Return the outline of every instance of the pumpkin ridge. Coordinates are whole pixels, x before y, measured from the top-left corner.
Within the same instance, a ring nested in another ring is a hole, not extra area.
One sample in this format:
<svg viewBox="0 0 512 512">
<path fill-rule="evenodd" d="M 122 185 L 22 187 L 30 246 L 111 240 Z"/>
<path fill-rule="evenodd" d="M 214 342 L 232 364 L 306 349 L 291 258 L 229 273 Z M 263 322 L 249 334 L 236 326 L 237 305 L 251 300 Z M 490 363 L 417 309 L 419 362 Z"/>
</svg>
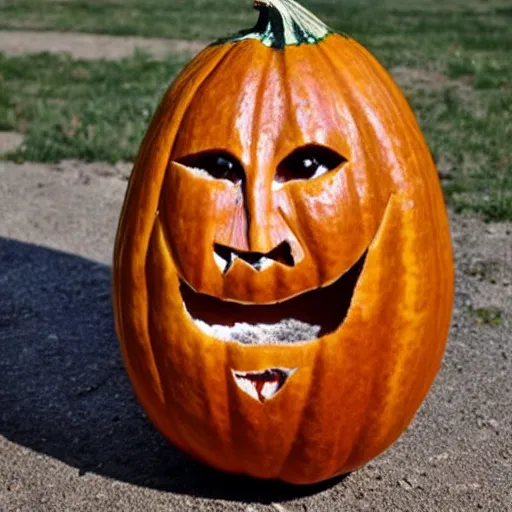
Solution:
<svg viewBox="0 0 512 512">
<path fill-rule="evenodd" d="M 386 368 L 389 355 L 387 350 L 377 350 L 378 360 L 375 366 L 377 370 L 373 375 L 372 382 L 368 396 L 368 400 L 363 417 L 370 418 L 374 415 L 378 418 L 380 416 L 377 411 L 382 405 L 382 400 L 376 392 L 380 390 L 380 396 L 388 397 L 387 391 L 382 391 L 382 381 L 386 387 L 389 382 L 379 374 L 381 370 Z M 343 463 L 339 467 L 353 467 L 355 458 L 356 464 L 359 464 L 358 459 L 360 459 L 366 445 L 364 440 L 372 430 L 376 430 L 377 423 L 367 421 L 361 424 L 353 438 L 352 445 Z M 380 225 L 368 249 L 369 254 L 374 254 L 376 246 L 386 237 L 386 226 L 389 230 L 389 218 L 392 214 L 393 205 L 397 200 L 397 193 L 391 193 L 387 202 L 387 206 Z M 381 280 L 386 279 L 386 275 L 378 265 L 373 265 L 373 271 L 380 271 L 376 280 L 373 274 L 374 287 L 379 288 Z M 380 297 L 381 305 L 384 298 Z M 374 401 L 378 398 L 377 405 Z M 396 300 L 396 304 L 401 303 Z"/>
<path fill-rule="evenodd" d="M 421 179 L 422 183 L 429 182 L 431 177 L 426 170 L 434 165 L 423 165 L 418 160 L 417 155 L 425 153 L 426 147 L 425 140 L 419 129 L 418 121 L 407 100 L 403 93 L 396 85 L 393 78 L 380 62 L 368 51 L 354 40 L 348 40 L 355 52 L 361 56 L 360 61 L 364 63 L 366 67 L 372 71 L 377 80 L 372 80 L 380 96 L 385 95 L 384 100 L 379 103 L 386 106 L 382 110 L 385 115 L 397 120 L 401 126 L 397 129 L 404 138 L 406 143 L 412 149 L 409 153 L 414 164 L 407 167 L 414 167 L 417 171 L 417 176 Z M 396 179 L 393 174 L 393 180 L 396 184 Z"/>
<path fill-rule="evenodd" d="M 332 459 L 331 473 L 334 475 L 340 474 L 340 468 L 351 468 L 353 465 L 354 452 L 357 453 L 357 449 L 365 445 L 359 441 L 366 432 L 372 429 L 376 425 L 366 422 L 362 422 L 350 437 L 352 438 L 352 444 L 346 452 L 344 458 L 336 457 L 337 452 Z M 397 197 L 396 193 L 390 193 L 386 202 L 386 205 L 378 227 L 373 236 L 367 250 L 369 256 L 375 253 L 376 247 L 390 228 L 389 218 L 393 214 L 393 210 Z M 385 275 L 380 266 L 372 262 L 367 259 L 361 271 L 361 276 L 371 268 L 372 281 L 376 289 L 380 288 L 379 283 L 380 279 L 385 279 Z M 373 383 L 367 397 L 367 401 L 365 411 L 361 416 L 365 418 L 371 417 L 372 408 L 374 410 L 376 384 L 382 380 L 373 373 Z M 345 320 L 345 329 L 347 329 L 347 322 L 353 319 L 349 316 L 357 307 L 361 307 L 361 301 L 357 301 L 358 295 L 357 296 L 358 287 L 363 286 L 360 280 L 356 286 L 350 307 Z M 381 362 L 387 358 L 387 350 L 376 350 L 380 357 L 378 362 L 375 366 L 377 373 L 387 365 Z M 335 435 L 336 439 L 340 439 L 343 435 L 341 428 L 341 424 L 337 423 L 338 428 Z M 379 281 L 376 280 L 374 274 L 377 269 L 379 272 L 378 277 Z M 333 446 L 340 446 L 337 442 Z M 348 473 L 352 470 L 342 472 Z M 382 303 L 383 297 L 380 298 Z M 385 392 L 383 396 L 387 396 Z M 331 428 L 335 428 L 333 424 Z"/>
<path fill-rule="evenodd" d="M 354 172 L 347 170 L 354 166 L 358 156 L 344 147 L 360 147 L 361 134 L 353 113 L 353 109 L 349 102 L 343 97 L 335 97 L 329 85 L 340 88 L 335 82 L 333 73 L 328 71 L 322 61 L 330 58 L 324 55 L 325 43 L 321 42 L 314 47 L 299 49 L 295 48 L 284 54 L 283 59 L 289 61 L 288 71 L 290 78 L 288 86 L 289 90 L 289 98 L 311 99 L 314 105 L 329 112 L 339 108 L 346 117 L 350 128 L 342 137 L 338 137 L 341 142 L 334 146 L 347 160 L 347 169 L 341 170 L 339 179 L 353 182 Z M 312 239 L 312 233 L 309 225 L 303 225 L 301 231 L 303 240 L 301 242 L 305 249 L 312 257 L 312 261 L 316 262 L 321 260 L 319 249 L 311 244 L 304 243 L 304 239 Z M 300 200 L 300 196 L 290 189 L 283 188 L 297 212 L 294 218 L 299 218 L 303 215 L 307 215 L 305 206 Z M 333 274 L 325 281 L 325 265 L 316 265 L 310 270 L 315 272 L 315 281 L 318 285 L 332 282 L 335 278 Z M 301 137 L 300 126 L 300 109 L 292 104 L 289 115 L 293 117 L 295 121 L 291 125 L 298 128 Z M 315 87 L 307 89 L 308 80 L 320 77 L 324 80 L 325 86 L 322 90 Z M 368 176 L 366 159 L 363 154 L 363 158 L 359 158 L 358 169 L 363 169 L 365 180 Z M 360 212 L 363 206 L 360 194 L 351 190 L 350 194 L 358 204 L 357 208 Z M 313 113 L 310 117 L 312 127 L 318 117 Z M 328 135 L 337 129 L 333 127 L 328 127 L 325 132 Z M 311 59 L 303 59 L 306 51 L 311 54 Z M 365 230 L 368 235 L 367 239 L 371 240 L 370 230 Z M 351 264 L 355 261 L 355 253 Z M 334 35 L 331 41 L 336 40 Z M 343 78 L 343 84 L 347 81 Z M 302 77 L 300 71 L 304 72 Z M 356 188 L 351 185 L 351 189 Z"/>
<path fill-rule="evenodd" d="M 315 361 L 311 375 L 311 379 L 308 388 L 309 392 L 304 400 L 300 418 L 296 432 L 295 440 L 285 458 L 281 466 L 277 475 L 284 475 L 292 457 L 296 445 L 300 445 L 302 441 L 300 434 L 303 427 L 303 420 L 307 407 L 307 401 L 310 397 L 314 379 L 318 370 L 317 368 L 320 363 L 320 359 L 327 347 L 328 340 L 325 337 L 316 341 L 317 347 L 315 354 Z M 373 249 L 380 235 L 387 226 L 386 217 L 384 214 L 377 230 L 374 234 L 370 243 L 366 250 L 370 253 Z M 336 465 L 342 468 L 346 465 L 352 455 L 353 451 L 357 447 L 357 443 L 354 443 L 352 448 L 344 459 L 342 463 L 334 457 L 330 462 L 332 466 L 336 459 Z M 357 282 L 352 300 L 344 322 L 349 318 L 350 311 L 354 306 L 354 299 L 356 295 L 357 287 L 361 284 Z M 385 213 L 391 208 L 395 194 L 390 194 L 386 204 Z M 361 271 L 362 276 L 368 263 L 366 260 Z M 341 474 L 337 470 L 333 475 Z M 343 327 L 343 323 L 338 329 L 341 330 Z M 342 435 L 340 431 L 337 436 L 339 437 Z M 370 408 L 370 401 L 367 407 Z M 362 425 L 359 431 L 363 430 Z M 377 377 L 373 382 L 377 382 Z M 378 365 L 383 367 L 386 365 Z"/>
<path fill-rule="evenodd" d="M 209 71 L 204 74 L 199 83 L 197 83 L 195 88 L 187 88 L 186 98 L 187 96 L 188 98 L 187 104 L 183 110 L 179 120 L 175 129 L 176 135 L 180 130 L 181 126 L 190 109 L 194 99 L 206 85 L 221 65 L 228 57 L 231 52 L 235 49 L 235 45 L 227 45 L 224 51 L 213 65 Z M 195 60 L 188 64 L 183 72 L 186 72 L 187 68 L 193 65 L 195 61 L 200 59 L 201 55 L 208 51 L 212 47 L 208 47 L 199 54 L 197 55 Z M 170 149 L 167 165 L 174 159 L 173 152 L 176 141 L 176 136 L 173 140 L 173 145 Z"/>
<path fill-rule="evenodd" d="M 207 87 L 209 81 L 221 65 L 225 61 L 235 48 L 235 45 L 229 45 L 211 68 L 202 78 L 194 90 L 187 91 L 189 100 L 182 112 L 175 131 L 178 133 L 182 127 L 183 122 L 186 118 L 192 105 L 194 99 L 201 91 L 205 87 Z M 177 268 L 178 274 L 180 273 L 178 269 L 183 268 L 170 242 L 171 239 L 167 222 L 163 221 L 161 223 L 164 232 L 167 246 L 174 264 Z M 169 151 L 169 156 L 166 166 L 168 169 L 170 164 L 174 159 L 173 151 L 174 151 L 177 138 L 175 137 L 172 143 L 173 144 Z M 162 195 L 164 191 L 164 187 L 161 185 L 158 202 L 158 209 L 163 210 L 163 204 Z M 164 178 L 163 183 L 166 181 L 167 177 L 167 170 Z M 208 48 L 202 51 L 208 51 Z M 201 54 L 197 55 L 199 59 Z M 193 61 L 189 66 L 195 62 Z"/>
<path fill-rule="evenodd" d="M 207 464 L 212 464 L 211 454 L 205 455 L 202 449 L 197 446 L 197 442 L 191 441 L 187 431 L 190 426 L 186 422 L 182 424 L 178 421 L 172 421 L 172 418 L 166 417 L 168 424 L 172 424 L 171 428 L 163 429 L 159 429 L 165 436 L 172 432 L 173 442 L 185 453 L 198 458 Z M 157 253 L 159 258 L 167 258 L 172 260 L 170 249 L 165 237 L 162 223 L 157 220 L 153 232 L 152 245 L 158 246 Z M 212 412 L 211 400 L 205 399 L 209 409 L 209 422 L 216 432 L 225 453 L 229 448 L 226 444 L 226 439 L 230 437 L 229 430 L 224 430 L 224 436 L 222 436 L 223 429 L 219 425 L 218 418 Z M 175 400 L 172 390 L 169 394 L 166 390 L 169 384 L 163 387 L 166 400 L 165 405 L 170 409 L 176 410 L 176 401 L 179 405 L 179 401 Z M 201 379 L 201 392 L 210 395 L 208 388 Z M 170 359 L 167 355 L 161 358 L 162 364 L 164 364 Z M 200 352 L 201 346 L 194 347 Z M 169 383 L 169 377 L 163 381 Z M 154 334 L 154 329 L 150 329 L 151 333 Z M 161 371 L 168 371 L 167 368 Z M 203 354 L 199 354 L 200 359 Z M 203 360 L 201 364 L 204 364 L 204 357 Z M 158 337 L 152 336 L 153 339 Z M 154 325 L 154 322 L 149 325 Z"/>
<path fill-rule="evenodd" d="M 409 394 L 408 398 L 402 394 L 403 374 L 411 369 L 407 364 L 416 351 L 411 346 L 410 340 L 406 336 L 399 339 L 393 337 L 388 346 L 392 351 L 392 356 L 388 354 L 387 364 L 390 369 L 389 377 L 381 380 L 385 382 L 387 402 L 381 403 L 379 416 L 381 420 L 377 441 L 388 447 L 396 438 L 395 431 L 401 431 L 412 419 L 407 416 L 411 410 L 399 405 L 410 401 L 416 390 L 412 385 L 404 392 Z M 398 270 L 396 274 L 398 278 L 395 288 L 399 293 L 394 304 L 393 324 L 399 324 L 406 321 L 407 314 L 404 310 L 408 310 L 411 306 L 407 304 L 406 299 L 412 288 L 421 288 L 422 284 L 416 276 L 411 274 L 411 262 L 406 259 L 414 244 L 417 233 L 408 233 L 407 227 L 403 212 L 400 213 L 400 226 L 398 230 L 400 234 L 400 245 L 404 246 L 399 258 L 397 258 Z M 410 323 L 416 326 L 421 323 L 421 319 L 416 314 L 414 319 L 409 319 Z M 382 429 L 382 424 L 387 425 L 387 429 Z M 390 420 L 391 416 L 395 418 L 394 422 Z M 402 306 L 406 301 L 407 307 Z M 400 303 L 403 308 L 398 309 Z M 390 330 L 394 330 L 392 325 Z M 405 348 L 407 344 L 409 348 Z"/>
<path fill-rule="evenodd" d="M 257 140 L 257 136 L 259 131 L 259 126 L 263 116 L 264 96 L 267 89 L 267 82 L 272 66 L 272 54 L 265 64 L 260 77 L 259 84 L 254 102 L 255 106 L 252 120 L 251 135 L 253 140 Z M 254 250 L 259 251 L 260 242 L 253 239 L 252 233 L 254 225 L 258 221 L 255 217 L 256 212 L 253 206 L 254 199 L 249 191 L 252 180 L 255 179 L 246 172 L 246 178 L 243 192 L 244 200 L 244 207 L 246 218 L 246 234 L 249 251 Z M 251 163 L 253 167 L 258 165 L 258 149 L 257 145 L 252 145 L 251 150 Z M 255 242 L 258 247 L 253 247 Z"/>
<path fill-rule="evenodd" d="M 362 116 L 366 122 L 363 133 L 358 129 L 359 138 L 368 138 L 368 131 L 374 141 L 380 141 L 384 138 L 384 134 L 379 131 L 381 126 L 390 124 L 387 120 L 390 111 L 383 107 L 383 114 L 369 115 L 367 111 L 369 103 L 366 100 L 366 94 L 361 94 L 358 89 L 348 86 L 345 93 L 350 94 L 349 110 L 353 117 Z M 319 44 L 319 50 L 323 52 L 326 60 L 337 77 L 344 82 L 354 80 L 354 74 L 350 73 L 348 77 L 344 76 L 343 69 L 346 69 L 345 63 L 336 50 L 336 47 L 331 47 L 333 51 L 331 58 L 327 53 L 329 49 Z M 402 166 L 398 165 L 393 151 L 387 146 L 380 144 L 373 144 L 372 149 L 378 151 L 380 159 L 391 171 L 395 169 L 399 172 L 402 172 Z M 382 172 L 382 178 L 387 177 L 389 173 L 391 176 L 388 188 L 390 193 L 396 192 L 397 184 L 397 179 L 394 172 Z M 376 71 L 375 67 L 383 67 L 376 60 L 370 71 L 376 75 L 379 80 L 379 91 L 385 88 L 382 83 L 382 77 Z M 348 37 L 347 42 L 351 47 L 357 51 L 360 45 L 352 39 Z M 368 183 L 372 178 L 371 170 L 365 165 L 365 179 Z M 387 204 L 388 197 L 383 201 L 381 196 L 382 204 Z M 363 62 L 366 60 L 366 54 L 362 54 Z M 417 131 L 417 127 L 410 126 L 409 128 Z M 375 108 L 371 108 L 371 113 L 375 114 Z M 358 69 L 361 70 L 363 66 L 358 65 Z M 396 99 L 392 96 L 391 103 Z M 374 83 L 375 79 L 368 82 Z M 378 103 L 382 106 L 383 102 Z M 335 63 L 339 64 L 337 67 Z"/>
<path fill-rule="evenodd" d="M 148 326 L 149 341 L 158 374 L 161 382 L 166 382 L 165 375 L 165 368 L 161 368 L 157 361 L 160 360 L 160 364 L 165 365 L 166 361 L 166 358 L 158 359 L 154 354 L 159 352 L 155 350 L 155 343 L 152 341 L 159 338 L 154 332 L 154 326 L 152 322 L 150 322 L 150 308 L 147 308 Z M 172 431 L 176 438 L 175 442 L 187 453 L 195 453 L 195 450 L 190 445 L 187 440 L 187 436 L 183 432 L 180 422 L 173 422 Z M 154 224 L 150 241 L 148 245 L 148 249 L 155 245 L 162 245 L 153 239 L 164 236 L 162 230 L 161 223 L 157 221 Z M 173 403 L 173 398 L 168 396 L 167 387 L 166 383 L 161 385 L 165 406 L 169 407 L 169 405 Z M 146 285 L 148 296 L 151 296 L 150 292 L 151 286 L 151 280 L 146 280 L 150 283 Z M 147 271 L 149 264 L 147 263 L 150 259 L 146 259 L 145 272 Z M 169 254 L 171 258 L 173 257 Z"/>
<path fill-rule="evenodd" d="M 299 243 L 304 254 L 304 259 L 313 258 L 308 244 L 306 242 L 307 238 L 304 233 L 302 226 L 298 222 L 293 226 L 285 211 L 280 204 L 277 208 L 278 212 L 290 231 L 293 233 Z M 278 61 L 280 65 L 283 77 L 282 82 L 284 90 L 287 112 L 293 112 L 294 110 L 291 103 L 292 93 L 292 82 L 289 78 L 289 64 L 287 60 L 287 55 L 286 51 Z M 286 202 L 289 208 L 292 209 L 294 213 L 293 218 L 297 218 L 297 210 L 293 195 L 290 193 L 288 188 L 284 188 L 284 192 L 286 195 Z M 300 132 L 294 123 L 295 132 Z M 315 271 L 318 275 L 318 268 L 315 267 Z M 319 276 L 316 280 L 319 282 Z"/>
<path fill-rule="evenodd" d="M 164 124 L 155 122 L 158 118 L 156 113 L 150 125 L 147 135 L 141 143 L 140 154 L 137 158 L 136 164 L 129 183 L 120 217 L 117 236 L 116 249 L 114 259 L 118 268 L 114 270 L 114 294 L 120 303 L 122 293 L 116 293 L 115 289 L 123 286 L 121 278 L 115 279 L 121 271 L 122 252 L 127 251 L 126 228 L 129 222 L 129 206 L 139 202 L 140 189 L 148 179 L 141 171 L 135 173 L 135 169 L 144 169 L 147 165 L 147 160 L 152 158 L 158 161 L 158 157 L 154 155 L 153 141 L 156 139 L 158 147 Z M 149 365 L 157 374 L 159 379 L 156 383 L 158 390 L 159 398 L 165 399 L 165 394 L 162 383 L 162 371 L 155 358 L 154 341 L 150 333 L 149 308 L 146 300 L 145 311 L 139 311 L 140 315 L 145 317 L 143 321 L 145 334 L 148 344 L 148 351 Z M 135 264 L 132 257 L 128 267 L 138 266 L 141 271 L 143 278 L 142 287 L 147 298 L 149 295 L 148 286 L 147 265 L 150 242 L 155 225 L 154 220 L 148 232 L 148 241 L 145 248 L 142 260 Z M 130 376 L 137 382 L 139 378 L 130 360 L 128 347 L 122 344 L 122 350 Z M 169 103 L 173 104 L 171 91 L 164 98 L 157 111 L 163 111 L 165 116 L 169 107 Z M 223 51 L 218 60 L 204 76 L 198 87 L 214 70 L 229 52 L 230 47 Z M 119 304 L 120 317 L 118 329 L 123 332 L 125 328 L 125 321 L 123 317 L 124 308 Z M 188 108 L 196 91 L 188 88 L 188 105 L 183 109 L 181 119 Z M 150 400 L 138 398 L 150 411 L 154 407 Z M 171 157 L 172 146 L 168 150 L 167 161 L 163 166 L 166 170 Z M 161 200 L 162 188 L 161 186 L 156 203 L 157 211 Z M 140 246 L 141 241 L 130 241 L 131 246 Z M 189 69 L 194 72 L 192 66 L 199 61 L 197 60 L 189 64 Z M 177 95 L 180 91 L 180 83 L 175 91 Z M 161 180 L 165 181 L 165 169 Z M 172 115 L 176 112 L 173 108 Z M 120 339 L 126 339 L 123 335 Z M 201 73 L 201 66 L 198 71 Z"/>
<path fill-rule="evenodd" d="M 348 97 L 344 96 L 344 101 L 346 105 L 346 110 L 350 117 L 355 130 L 356 145 L 361 145 L 361 141 L 366 138 L 365 130 L 360 127 L 356 119 L 361 114 L 366 118 L 366 113 L 362 112 L 359 106 L 359 98 L 353 92 L 353 88 L 346 82 L 350 82 L 351 76 L 347 76 L 343 71 L 346 67 L 339 56 L 337 52 L 328 53 L 329 49 L 323 43 L 317 46 L 318 52 L 322 57 L 324 62 L 328 67 L 339 82 L 343 84 L 344 92 Z M 361 178 L 356 176 L 356 172 L 350 172 L 350 183 L 357 197 L 357 204 L 360 211 L 364 213 L 360 190 L 356 182 L 360 182 Z M 362 173 L 364 177 L 364 181 L 367 185 L 373 178 L 368 163 L 367 155 L 363 151 L 363 166 Z M 383 206 L 382 212 L 384 212 L 390 201 L 391 190 L 384 201 L 381 194 L 381 199 Z M 382 218 L 371 236 L 373 241 L 379 228 Z M 348 36 L 344 42 L 349 44 L 355 42 Z M 378 152 L 382 155 L 382 150 L 379 146 Z M 351 159 L 356 160 L 357 156 L 353 155 Z M 340 65 L 335 65 L 337 61 Z M 371 122 L 367 122 L 371 127 Z M 358 171 L 361 172 L 361 166 Z"/>
<path fill-rule="evenodd" d="M 379 88 L 388 95 L 392 101 L 387 102 L 388 105 L 393 105 L 398 118 L 402 120 L 406 119 L 406 126 L 404 132 L 405 134 L 414 133 L 418 134 L 418 121 L 416 116 L 404 94 L 400 88 L 396 86 L 394 79 L 389 72 L 376 57 L 355 41 L 351 39 L 348 43 L 351 43 L 357 53 L 362 56 L 362 61 L 368 62 L 376 73 L 380 81 Z M 398 110 L 399 107 L 406 107 L 406 110 Z M 392 83 L 394 87 L 390 88 L 388 83 Z M 385 82 L 385 87 L 383 86 Z"/>
<path fill-rule="evenodd" d="M 321 347 L 317 346 L 315 353 L 315 360 L 312 369 L 308 387 L 308 393 L 304 396 L 300 414 L 300 418 L 297 422 L 296 433 L 294 437 L 294 441 L 290 444 L 290 448 L 283 458 L 278 470 L 275 474 L 276 479 L 282 477 L 286 472 L 287 467 L 289 464 L 294 452 L 301 441 L 300 434 L 303 427 L 304 418 L 313 386 L 314 377 L 317 371 L 317 369 L 321 352 Z"/>
<path fill-rule="evenodd" d="M 314 392 L 319 393 L 321 391 L 312 389 L 314 381 L 322 382 L 322 367 L 324 363 L 324 354 L 327 349 L 326 339 L 319 341 L 315 354 L 315 362 L 312 369 L 308 389 L 308 393 L 304 398 L 300 421 L 298 423 L 297 434 L 290 450 L 285 460 L 280 469 L 280 472 L 286 480 L 286 471 L 287 467 L 292 466 L 291 473 L 295 475 L 298 473 L 292 468 L 298 461 L 293 461 L 293 457 L 297 457 L 300 466 L 305 468 L 299 473 L 302 477 L 307 476 L 304 481 L 313 482 L 309 477 L 307 470 L 308 464 L 303 452 L 301 454 L 301 445 L 304 444 L 304 439 L 308 437 L 308 431 L 304 424 L 304 418 L 307 413 L 315 408 L 315 400 L 310 398 Z M 299 480 L 295 481 L 291 478 L 287 481 L 300 484 L 305 482 Z M 332 459 L 328 460 L 324 460 L 324 467 L 332 463 Z M 316 481 L 325 480 L 325 475 L 320 478 L 316 477 Z M 312 471 L 317 475 L 320 473 L 317 469 Z"/>
<path fill-rule="evenodd" d="M 289 65 L 289 52 L 283 52 L 282 57 L 277 61 L 279 62 L 282 74 L 282 82 L 286 103 L 286 112 L 293 112 L 293 108 L 291 102 L 292 93 L 291 95 L 292 85 L 292 80 L 290 80 Z M 294 123 L 295 135 L 298 133 L 300 135 L 298 127 Z"/>
</svg>

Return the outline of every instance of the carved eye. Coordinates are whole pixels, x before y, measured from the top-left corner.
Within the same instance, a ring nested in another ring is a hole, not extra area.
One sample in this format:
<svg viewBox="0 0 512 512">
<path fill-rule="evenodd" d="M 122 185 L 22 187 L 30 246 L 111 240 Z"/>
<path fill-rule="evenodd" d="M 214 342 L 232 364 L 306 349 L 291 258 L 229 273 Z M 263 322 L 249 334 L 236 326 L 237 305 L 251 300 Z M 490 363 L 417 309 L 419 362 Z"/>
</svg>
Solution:
<svg viewBox="0 0 512 512">
<path fill-rule="evenodd" d="M 242 165 L 235 156 L 223 151 L 211 150 L 213 151 L 206 151 L 186 156 L 178 160 L 179 163 L 188 167 L 193 171 L 206 173 L 211 177 L 218 179 L 225 179 L 237 184 L 242 181 L 244 177 L 244 171 Z"/>
<path fill-rule="evenodd" d="M 279 182 L 283 182 L 300 179 L 307 180 L 316 178 L 338 167 L 347 161 L 344 157 L 332 150 L 323 146 L 315 145 L 308 145 L 296 149 L 281 162 L 277 169 L 275 180 Z"/>
</svg>

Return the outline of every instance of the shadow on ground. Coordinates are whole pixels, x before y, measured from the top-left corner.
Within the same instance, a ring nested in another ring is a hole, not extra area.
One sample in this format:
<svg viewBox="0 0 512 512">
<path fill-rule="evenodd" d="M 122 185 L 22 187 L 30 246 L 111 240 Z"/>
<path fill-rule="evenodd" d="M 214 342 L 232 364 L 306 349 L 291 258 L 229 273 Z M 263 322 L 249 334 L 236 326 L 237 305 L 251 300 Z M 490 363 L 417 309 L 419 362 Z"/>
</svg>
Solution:
<svg viewBox="0 0 512 512">
<path fill-rule="evenodd" d="M 138 485 L 178 493 L 204 497 L 267 503 L 317 493 L 337 483 L 340 478 L 320 485 L 301 487 L 289 486 L 276 482 L 264 482 L 218 473 L 192 460 L 167 443 L 150 425 L 137 403 L 125 373 L 113 328 L 110 289 L 111 272 L 109 267 L 77 256 L 0 237 L 0 434 L 12 441 L 76 467 L 81 475 L 91 472 Z"/>
</svg>

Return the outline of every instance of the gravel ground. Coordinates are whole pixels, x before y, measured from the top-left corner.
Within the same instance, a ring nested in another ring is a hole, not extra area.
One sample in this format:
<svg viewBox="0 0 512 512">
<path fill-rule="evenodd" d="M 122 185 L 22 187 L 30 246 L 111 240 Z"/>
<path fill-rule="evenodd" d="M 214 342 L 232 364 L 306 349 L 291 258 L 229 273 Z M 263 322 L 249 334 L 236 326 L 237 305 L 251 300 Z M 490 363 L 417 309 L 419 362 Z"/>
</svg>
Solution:
<svg viewBox="0 0 512 512">
<path fill-rule="evenodd" d="M 110 297 L 110 262 L 115 231 L 130 166 L 126 165 L 85 164 L 71 161 L 55 165 L 0 163 L 0 512 L 106 511 L 310 511 L 512 511 L 512 223 L 486 224 L 475 218 L 451 217 L 457 267 L 457 290 L 451 334 L 442 368 L 430 394 L 409 429 L 391 449 L 356 473 L 320 486 L 296 488 L 219 474 L 189 459 L 162 439 L 149 424 L 135 400 L 123 368 L 113 330 Z"/>
</svg>

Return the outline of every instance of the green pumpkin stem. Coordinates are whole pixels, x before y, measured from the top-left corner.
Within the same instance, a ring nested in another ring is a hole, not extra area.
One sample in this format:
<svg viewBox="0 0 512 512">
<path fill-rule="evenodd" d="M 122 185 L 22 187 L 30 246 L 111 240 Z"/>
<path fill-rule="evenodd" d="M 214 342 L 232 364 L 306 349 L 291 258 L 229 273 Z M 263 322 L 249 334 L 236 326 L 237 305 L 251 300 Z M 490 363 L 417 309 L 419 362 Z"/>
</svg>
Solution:
<svg viewBox="0 0 512 512">
<path fill-rule="evenodd" d="M 258 39 L 266 46 L 277 49 L 283 49 L 287 46 L 306 44 L 315 44 L 322 40 L 333 31 L 314 15 L 294 0 L 254 0 L 254 6 L 260 13 L 259 18 L 254 28 L 241 32 L 234 36 L 217 42 L 233 42 L 248 39 Z"/>
</svg>

